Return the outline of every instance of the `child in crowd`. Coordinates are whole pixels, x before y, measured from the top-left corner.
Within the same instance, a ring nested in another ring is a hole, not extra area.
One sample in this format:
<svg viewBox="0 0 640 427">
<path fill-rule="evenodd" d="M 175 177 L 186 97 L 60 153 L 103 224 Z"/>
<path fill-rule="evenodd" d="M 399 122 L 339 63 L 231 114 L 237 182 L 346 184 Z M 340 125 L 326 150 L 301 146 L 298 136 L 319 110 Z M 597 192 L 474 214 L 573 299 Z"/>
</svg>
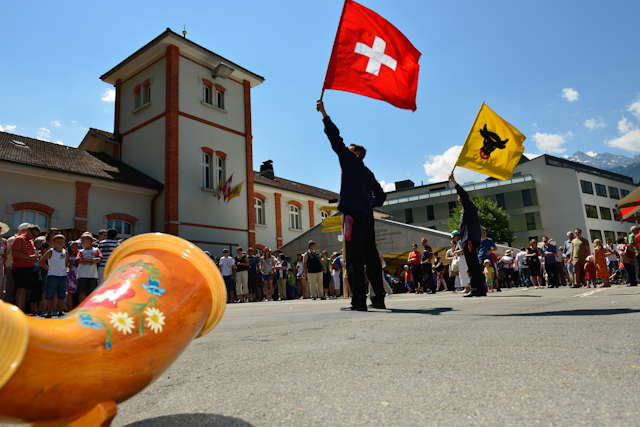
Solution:
<svg viewBox="0 0 640 427">
<path fill-rule="evenodd" d="M 566 263 L 566 270 L 570 285 L 571 284 L 575 283 L 574 280 L 574 271 L 572 263 L 570 259 L 569 262 Z"/>
<path fill-rule="evenodd" d="M 486 284 L 488 291 L 489 292 L 493 292 L 494 284 L 494 269 L 490 260 L 489 259 L 485 259 L 483 265 L 484 263 L 484 268 L 483 272 L 485 276 Z"/>
<path fill-rule="evenodd" d="M 586 262 L 584 266 L 585 276 L 586 283 L 588 288 L 590 288 L 592 283 L 596 288 L 596 268 L 593 256 L 589 255 L 586 259 Z"/>
<path fill-rule="evenodd" d="M 97 286 L 98 276 L 97 265 L 101 259 L 101 254 L 100 250 L 92 247 L 93 239 L 92 234 L 87 232 L 82 235 L 80 240 L 83 248 L 79 250 L 77 257 L 79 261 L 79 266 L 77 276 L 77 290 L 79 297 L 79 303 L 82 303 L 83 300 L 94 291 Z"/>
<path fill-rule="evenodd" d="M 294 299 L 295 297 L 295 277 L 293 273 L 293 270 L 290 266 L 287 271 L 287 283 L 286 288 L 288 296 L 288 299 Z"/>
<path fill-rule="evenodd" d="M 46 274 L 38 262 L 35 262 L 34 269 L 36 278 L 33 282 L 29 301 L 31 310 L 29 314 L 34 316 L 43 313 L 46 309 L 41 301 L 43 294 L 43 282 L 42 273 Z M 34 239 L 34 244 L 36 256 L 37 256 L 36 261 L 41 257 L 40 249 L 45 241 L 44 235 Z"/>
<path fill-rule="evenodd" d="M 43 317 L 51 319 L 54 306 L 54 298 L 57 294 L 57 303 L 59 316 L 65 314 L 65 305 L 68 258 L 68 254 L 64 247 L 66 242 L 65 237 L 61 234 L 56 234 L 52 240 L 54 246 L 47 251 L 40 260 L 39 264 L 43 269 L 47 271 L 47 277 L 45 293 L 45 298 L 47 305 L 45 313 Z"/>
<path fill-rule="evenodd" d="M 77 273 L 79 265 L 79 261 L 77 257 L 79 250 L 79 241 L 69 241 L 68 244 L 68 254 L 69 252 L 68 261 L 67 286 L 67 306 L 70 311 L 75 307 L 74 301 L 74 297 L 76 293 L 77 285 Z"/>
<path fill-rule="evenodd" d="M 411 292 L 412 282 L 412 274 L 410 268 L 409 270 L 409 265 L 404 265 L 405 287 L 407 288 L 407 292 Z"/>
</svg>

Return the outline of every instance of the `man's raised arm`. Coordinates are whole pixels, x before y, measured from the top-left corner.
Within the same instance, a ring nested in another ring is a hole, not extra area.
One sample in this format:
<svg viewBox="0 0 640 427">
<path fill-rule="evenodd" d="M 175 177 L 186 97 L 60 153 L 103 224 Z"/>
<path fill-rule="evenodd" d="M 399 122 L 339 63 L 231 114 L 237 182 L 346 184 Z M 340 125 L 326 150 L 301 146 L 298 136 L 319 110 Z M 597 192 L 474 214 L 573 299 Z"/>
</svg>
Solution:
<svg viewBox="0 0 640 427">
<path fill-rule="evenodd" d="M 323 116 L 323 121 L 325 125 L 324 131 L 331 143 L 333 149 L 339 156 L 347 153 L 344 152 L 348 150 L 343 141 L 343 139 L 340 135 L 338 129 L 327 114 L 325 110 L 323 102 L 321 100 L 317 100 L 317 111 L 321 112 Z"/>
</svg>

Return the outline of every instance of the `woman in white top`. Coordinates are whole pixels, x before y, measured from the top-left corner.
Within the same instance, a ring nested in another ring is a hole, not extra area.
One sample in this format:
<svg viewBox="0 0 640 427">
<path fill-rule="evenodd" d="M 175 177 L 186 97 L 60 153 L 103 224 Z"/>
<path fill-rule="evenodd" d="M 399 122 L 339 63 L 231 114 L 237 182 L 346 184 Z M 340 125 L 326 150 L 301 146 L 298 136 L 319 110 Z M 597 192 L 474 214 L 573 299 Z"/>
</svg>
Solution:
<svg viewBox="0 0 640 427">
<path fill-rule="evenodd" d="M 449 263 L 449 278 L 453 286 L 455 292 L 461 290 L 461 287 L 459 273 L 459 261 L 455 261 L 455 271 L 454 268 L 454 262 L 458 257 L 455 252 L 456 248 L 456 242 L 452 240 L 451 243 L 451 248 L 446 251 L 445 258 Z"/>
<path fill-rule="evenodd" d="M 456 244 L 456 249 L 454 253 L 458 256 L 459 263 L 458 264 L 458 269 L 460 284 L 462 288 L 464 288 L 463 292 L 470 292 L 470 287 L 471 278 L 468 273 L 468 268 L 466 260 L 463 255 L 463 251 L 461 243 L 460 238 L 459 232 L 456 230 L 452 232 L 452 238 Z"/>
</svg>

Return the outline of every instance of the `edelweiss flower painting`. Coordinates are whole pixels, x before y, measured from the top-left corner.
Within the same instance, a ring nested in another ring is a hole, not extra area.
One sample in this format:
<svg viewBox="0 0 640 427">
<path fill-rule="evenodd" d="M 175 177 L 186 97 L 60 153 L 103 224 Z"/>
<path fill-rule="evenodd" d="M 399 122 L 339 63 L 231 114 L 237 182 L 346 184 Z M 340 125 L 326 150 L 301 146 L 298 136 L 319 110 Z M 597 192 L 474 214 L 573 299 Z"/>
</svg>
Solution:
<svg viewBox="0 0 640 427">
<path fill-rule="evenodd" d="M 106 317 L 109 317 L 111 325 L 117 330 L 125 335 L 132 332 L 134 327 L 134 320 L 126 313 L 120 312 L 116 313 L 112 312 Z"/>
<path fill-rule="evenodd" d="M 165 317 L 163 313 L 156 308 L 147 307 L 144 312 L 146 316 L 147 327 L 154 331 L 155 333 L 162 332 L 162 327 L 165 323 Z"/>
</svg>

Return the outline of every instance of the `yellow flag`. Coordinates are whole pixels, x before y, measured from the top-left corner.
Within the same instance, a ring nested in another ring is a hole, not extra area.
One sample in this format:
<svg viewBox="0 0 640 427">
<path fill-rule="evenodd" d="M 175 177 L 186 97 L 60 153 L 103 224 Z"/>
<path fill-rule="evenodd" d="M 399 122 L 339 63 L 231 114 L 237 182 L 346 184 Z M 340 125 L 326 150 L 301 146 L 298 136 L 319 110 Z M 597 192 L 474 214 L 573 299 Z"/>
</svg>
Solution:
<svg viewBox="0 0 640 427">
<path fill-rule="evenodd" d="M 335 217 L 324 218 L 322 221 L 322 225 L 325 226 L 335 226 L 342 225 L 342 216 L 333 216 Z"/>
<path fill-rule="evenodd" d="M 241 189 L 244 182 L 243 182 L 234 187 L 230 190 L 227 202 L 233 198 L 241 195 Z"/>
<path fill-rule="evenodd" d="M 523 142 L 527 138 L 483 103 L 457 161 L 455 165 L 489 175 L 500 180 L 510 179 L 513 175 L 513 170 L 518 163 L 524 150 Z"/>
<path fill-rule="evenodd" d="M 342 230 L 342 226 L 333 226 L 331 227 L 326 227 L 321 230 L 323 234 L 324 233 L 338 232 Z"/>
</svg>

